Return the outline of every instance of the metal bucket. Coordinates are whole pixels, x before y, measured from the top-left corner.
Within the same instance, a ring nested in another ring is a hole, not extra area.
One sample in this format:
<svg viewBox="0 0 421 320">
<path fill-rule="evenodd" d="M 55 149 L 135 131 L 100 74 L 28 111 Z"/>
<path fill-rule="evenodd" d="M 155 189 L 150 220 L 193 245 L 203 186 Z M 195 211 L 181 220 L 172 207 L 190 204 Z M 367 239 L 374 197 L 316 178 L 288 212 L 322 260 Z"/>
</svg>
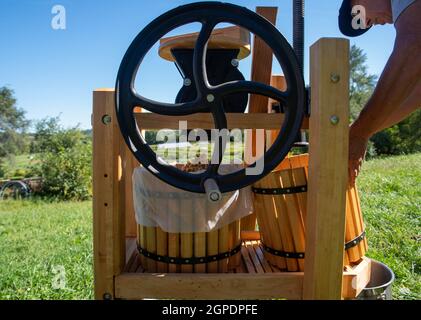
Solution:
<svg viewBox="0 0 421 320">
<path fill-rule="evenodd" d="M 371 276 L 370 281 L 357 298 L 359 300 L 392 300 L 392 285 L 395 279 L 395 276 L 393 272 L 389 267 L 382 263 L 374 260 L 372 260 L 371 267 Z"/>
</svg>

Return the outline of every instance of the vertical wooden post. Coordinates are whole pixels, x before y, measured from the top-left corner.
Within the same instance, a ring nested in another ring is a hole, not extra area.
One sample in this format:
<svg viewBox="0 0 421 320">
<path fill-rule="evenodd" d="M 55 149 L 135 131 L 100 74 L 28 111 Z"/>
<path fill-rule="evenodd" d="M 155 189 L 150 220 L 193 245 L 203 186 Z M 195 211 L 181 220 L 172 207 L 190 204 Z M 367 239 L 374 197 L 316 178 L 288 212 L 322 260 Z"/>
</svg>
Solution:
<svg viewBox="0 0 421 320">
<path fill-rule="evenodd" d="M 308 203 L 308 211 L 306 221 L 306 251 L 303 299 L 341 299 L 345 225 L 345 212 L 346 192 L 348 177 L 348 137 L 349 115 L 349 40 L 343 39 L 322 38 L 311 47 L 311 101 Z"/>
<path fill-rule="evenodd" d="M 269 85 L 271 84 L 273 53 L 271 48 L 261 39 L 255 35 L 252 53 L 252 61 L 251 80 Z M 261 95 L 251 95 L 249 103 L 249 113 L 268 113 L 268 104 L 269 98 Z M 246 130 L 245 161 L 246 163 L 251 164 L 251 159 L 249 159 L 248 155 L 259 157 L 256 146 L 257 141 L 255 130 L 252 130 L 250 135 L 246 133 L 250 130 Z M 274 25 L 276 25 L 277 7 L 256 7 L 256 13 L 267 19 L 269 21 Z M 254 231 L 256 228 L 256 213 L 255 213 L 241 219 L 241 230 L 246 231 Z"/>
<path fill-rule="evenodd" d="M 124 187 L 122 180 L 122 166 L 119 146 L 123 143 L 115 114 L 114 89 L 100 89 L 93 92 L 93 113 L 92 117 L 93 135 L 93 216 L 94 250 L 94 271 L 95 299 L 112 299 L 114 295 L 114 276 L 119 275 L 124 267 L 125 259 L 125 234 L 124 199 L 121 199 L 121 194 Z"/>
</svg>

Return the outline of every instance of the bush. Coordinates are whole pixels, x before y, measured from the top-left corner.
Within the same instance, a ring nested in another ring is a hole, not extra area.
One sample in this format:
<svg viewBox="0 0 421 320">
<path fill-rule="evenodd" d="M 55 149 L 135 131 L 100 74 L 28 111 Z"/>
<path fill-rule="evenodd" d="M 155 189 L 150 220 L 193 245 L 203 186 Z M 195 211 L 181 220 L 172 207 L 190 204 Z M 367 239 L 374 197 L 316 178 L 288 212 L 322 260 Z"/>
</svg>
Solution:
<svg viewBox="0 0 421 320">
<path fill-rule="evenodd" d="M 418 110 L 405 120 L 398 124 L 379 133 L 372 137 L 375 148 L 379 154 L 395 155 L 421 152 L 421 133 L 419 129 L 421 126 L 421 110 Z"/>
<path fill-rule="evenodd" d="M 33 173 L 42 177 L 43 181 L 41 190 L 41 194 L 63 200 L 84 200 L 90 198 L 92 194 L 91 178 L 92 172 L 91 168 L 92 150 L 92 146 L 91 139 L 87 136 L 78 128 L 64 129 L 59 125 L 57 117 L 52 119 L 44 120 L 37 126 L 37 131 L 32 148 L 38 152 L 37 155 L 39 161 L 35 168 Z"/>
<path fill-rule="evenodd" d="M 13 177 L 16 178 L 23 178 L 27 176 L 28 174 L 26 170 L 24 169 L 16 169 L 13 174 Z"/>
</svg>

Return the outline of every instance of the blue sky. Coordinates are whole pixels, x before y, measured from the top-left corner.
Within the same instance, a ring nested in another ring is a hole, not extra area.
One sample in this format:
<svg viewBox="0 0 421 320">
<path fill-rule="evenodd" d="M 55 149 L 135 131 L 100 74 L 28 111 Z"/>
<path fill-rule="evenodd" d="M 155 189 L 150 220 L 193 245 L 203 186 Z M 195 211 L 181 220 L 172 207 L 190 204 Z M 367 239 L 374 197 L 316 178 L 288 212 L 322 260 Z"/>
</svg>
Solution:
<svg viewBox="0 0 421 320">
<path fill-rule="evenodd" d="M 79 123 L 82 128 L 90 128 L 92 89 L 104 87 L 114 87 L 116 74 L 123 55 L 134 37 L 149 22 L 162 13 L 179 5 L 193 2 L 181 0 L 157 0 L 151 1 L 137 0 L 0 0 L 0 87 L 6 85 L 14 90 L 18 101 L 18 106 L 26 110 L 28 118 L 37 120 L 49 116 L 61 115 L 62 123 L 66 126 L 73 126 Z M 146 59 L 137 83 L 139 91 L 149 97 L 171 102 L 182 84 L 173 64 L 158 58 L 156 47 Z M 320 37 L 341 37 L 337 24 L 337 13 L 341 0 L 306 0 L 306 49 Z M 368 56 L 369 72 L 376 74 L 380 74 L 392 49 L 395 32 L 393 26 L 375 27 L 364 36 L 350 41 L 364 49 Z M 257 6 L 279 6 L 277 27 L 291 43 L 292 35 L 292 9 L 290 0 L 237 0 L 228 2 L 248 7 L 253 10 Z M 58 4 L 66 8 L 66 30 L 53 30 L 51 26 L 52 14 L 52 7 Z M 241 69 L 247 77 L 250 71 L 250 59 L 241 63 Z M 306 62 L 306 77 L 308 80 L 308 66 Z"/>
</svg>

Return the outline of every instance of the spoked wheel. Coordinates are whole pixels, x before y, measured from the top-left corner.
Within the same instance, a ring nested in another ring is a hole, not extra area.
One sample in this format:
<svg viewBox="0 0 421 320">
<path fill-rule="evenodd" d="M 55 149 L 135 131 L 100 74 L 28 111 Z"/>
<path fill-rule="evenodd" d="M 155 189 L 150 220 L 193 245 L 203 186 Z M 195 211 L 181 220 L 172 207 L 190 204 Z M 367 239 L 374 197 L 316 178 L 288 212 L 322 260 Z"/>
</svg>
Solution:
<svg viewBox="0 0 421 320">
<path fill-rule="evenodd" d="M 157 177 L 172 186 L 192 192 L 205 193 L 209 185 L 219 189 L 222 193 L 237 190 L 254 183 L 272 171 L 286 156 L 293 145 L 302 123 L 305 107 L 305 89 L 303 79 L 298 62 L 293 50 L 281 33 L 268 21 L 259 15 L 245 8 L 230 4 L 214 2 L 201 2 L 178 7 L 160 16 L 141 31 L 131 44 L 122 61 L 118 74 L 116 86 L 116 110 L 121 132 L 127 144 L 141 164 Z M 134 115 L 134 108 L 139 106 L 153 113 L 172 116 L 183 116 L 201 112 L 208 112 L 212 114 L 216 130 L 227 129 L 227 121 L 222 102 L 224 96 L 243 92 L 267 96 L 285 105 L 285 118 L 278 137 L 272 146 L 264 155 L 264 169 L 260 175 L 246 175 L 246 169 L 222 176 L 218 172 L 226 146 L 223 137 L 218 138 L 219 154 L 211 158 L 215 159 L 205 172 L 198 174 L 187 173 L 169 165 L 159 158 L 141 136 L 141 123 L 137 124 Z M 218 23 L 229 23 L 243 27 L 261 38 L 272 50 L 283 70 L 288 89 L 284 92 L 264 84 L 251 81 L 234 81 L 215 86 L 210 85 L 207 78 L 205 65 L 207 44 L 213 30 Z M 202 26 L 194 49 L 193 70 L 197 96 L 194 101 L 176 104 L 160 103 L 141 96 L 134 90 L 134 81 L 139 67 L 147 53 L 157 41 L 169 32 L 179 27 L 194 22 L 199 22 Z"/>
<path fill-rule="evenodd" d="M 10 181 L 6 183 L 0 188 L 0 200 L 16 199 L 20 199 L 27 198 L 30 194 L 30 189 L 24 182 L 20 181 Z"/>
</svg>

